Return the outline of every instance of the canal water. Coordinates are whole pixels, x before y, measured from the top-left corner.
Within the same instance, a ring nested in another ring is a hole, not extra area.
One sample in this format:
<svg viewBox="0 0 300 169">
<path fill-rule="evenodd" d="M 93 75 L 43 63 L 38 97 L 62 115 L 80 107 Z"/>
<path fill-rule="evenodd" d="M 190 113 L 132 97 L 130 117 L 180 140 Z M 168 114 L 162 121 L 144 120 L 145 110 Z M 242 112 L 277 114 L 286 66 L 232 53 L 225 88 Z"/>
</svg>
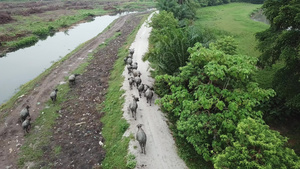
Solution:
<svg viewBox="0 0 300 169">
<path fill-rule="evenodd" d="M 108 25 L 121 16 L 128 14 L 129 13 L 121 13 L 113 16 L 107 15 L 95 17 L 93 21 L 88 22 L 79 24 L 75 26 L 64 32 L 59 32 L 55 33 L 55 35 L 44 40 L 41 40 L 33 46 L 26 48 L 17 50 L 17 51 L 9 53 L 4 57 L 0 58 L 0 105 L 7 101 L 18 91 L 20 86 L 28 82 L 36 77 L 48 68 L 55 62 L 59 60 L 65 56 L 81 44 L 94 37 L 103 31 Z"/>
</svg>

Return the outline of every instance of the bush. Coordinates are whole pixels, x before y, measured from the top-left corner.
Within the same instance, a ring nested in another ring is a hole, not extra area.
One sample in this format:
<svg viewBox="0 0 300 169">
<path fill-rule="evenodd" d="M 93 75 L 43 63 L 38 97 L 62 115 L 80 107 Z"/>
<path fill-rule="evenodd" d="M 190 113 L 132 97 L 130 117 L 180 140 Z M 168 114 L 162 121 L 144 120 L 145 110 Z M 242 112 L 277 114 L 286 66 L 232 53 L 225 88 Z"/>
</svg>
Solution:
<svg viewBox="0 0 300 169">
<path fill-rule="evenodd" d="M 33 34 L 39 36 L 40 38 L 44 38 L 48 36 L 48 35 L 52 35 L 55 31 L 54 27 L 50 26 L 46 27 L 48 28 L 39 28 L 33 31 Z"/>
<path fill-rule="evenodd" d="M 236 139 L 231 146 L 227 147 L 223 152 L 217 155 L 214 159 L 214 166 L 216 169 L 231 168 L 271 168 L 284 168 L 293 169 L 300 168 L 300 159 L 295 153 L 292 149 L 286 148 L 285 145 L 287 143 L 287 139 L 280 135 L 280 133 L 276 131 L 270 130 L 268 126 L 262 124 L 251 118 L 247 118 L 242 120 L 238 125 L 235 134 L 237 138 Z"/>
<path fill-rule="evenodd" d="M 34 44 L 37 42 L 38 42 L 38 38 L 35 36 L 31 36 L 23 38 L 22 39 L 16 42 L 10 43 L 9 42 L 9 46 L 10 46 L 15 49 L 17 49 L 33 45 Z"/>
<path fill-rule="evenodd" d="M 135 156 L 134 155 L 130 153 L 130 154 L 127 155 L 127 162 L 126 167 L 132 169 L 136 167 L 137 161 L 135 160 Z"/>
</svg>

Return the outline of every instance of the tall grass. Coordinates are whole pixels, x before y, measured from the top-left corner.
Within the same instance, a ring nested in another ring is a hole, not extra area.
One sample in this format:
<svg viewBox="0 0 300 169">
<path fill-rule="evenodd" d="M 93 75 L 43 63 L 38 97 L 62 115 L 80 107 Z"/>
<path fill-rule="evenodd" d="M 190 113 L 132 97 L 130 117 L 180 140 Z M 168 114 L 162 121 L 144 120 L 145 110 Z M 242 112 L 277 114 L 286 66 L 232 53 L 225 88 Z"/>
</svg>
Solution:
<svg viewBox="0 0 300 169">
<path fill-rule="evenodd" d="M 14 49 L 17 49 L 27 47 L 32 45 L 36 43 L 37 41 L 38 43 L 38 37 L 34 35 L 26 37 L 22 38 L 19 38 L 19 40 L 7 43 L 7 45 Z"/>
</svg>

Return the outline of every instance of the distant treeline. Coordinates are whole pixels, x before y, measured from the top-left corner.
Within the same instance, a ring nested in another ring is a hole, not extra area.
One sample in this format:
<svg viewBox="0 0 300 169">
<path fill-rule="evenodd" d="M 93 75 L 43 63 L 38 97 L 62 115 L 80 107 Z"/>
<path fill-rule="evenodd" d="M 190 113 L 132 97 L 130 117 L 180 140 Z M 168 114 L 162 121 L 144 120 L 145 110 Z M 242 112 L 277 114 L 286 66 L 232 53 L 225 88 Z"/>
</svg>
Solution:
<svg viewBox="0 0 300 169">
<path fill-rule="evenodd" d="M 265 0 L 197 0 L 195 1 L 199 2 L 200 5 L 204 7 L 207 6 L 212 6 L 224 4 L 232 2 L 244 2 L 256 4 L 263 4 Z"/>
</svg>

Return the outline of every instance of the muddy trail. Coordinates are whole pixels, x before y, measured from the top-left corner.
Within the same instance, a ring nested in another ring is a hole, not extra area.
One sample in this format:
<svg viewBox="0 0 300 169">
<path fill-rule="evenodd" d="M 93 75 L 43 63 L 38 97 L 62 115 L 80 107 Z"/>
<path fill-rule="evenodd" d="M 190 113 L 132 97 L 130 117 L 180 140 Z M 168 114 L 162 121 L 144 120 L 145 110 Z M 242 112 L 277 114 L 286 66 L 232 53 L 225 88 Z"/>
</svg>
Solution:
<svg viewBox="0 0 300 169">
<path fill-rule="evenodd" d="M 62 108 L 59 112 L 61 116 L 56 120 L 49 146 L 43 147 L 44 155 L 44 162 L 37 164 L 27 164 L 31 167 L 34 166 L 38 168 L 45 166 L 53 165 L 49 168 L 91 168 L 98 165 L 103 159 L 105 155 L 104 151 L 99 145 L 99 141 L 104 141 L 101 132 L 102 125 L 99 120 L 102 114 L 96 110 L 96 105 L 104 101 L 110 72 L 116 59 L 118 50 L 124 43 L 127 37 L 140 22 L 143 14 L 132 14 L 121 17 L 107 30 L 88 42 L 85 46 L 75 53 L 67 60 L 63 62 L 55 68 L 36 85 L 36 88 L 18 100 L 12 109 L 6 111 L 8 115 L 4 118 L 4 112 L 0 113 L 2 121 L 0 125 L 0 168 L 17 168 L 17 161 L 20 148 L 24 142 L 24 134 L 21 127 L 18 123 L 19 113 L 26 105 L 31 105 L 30 114 L 33 122 L 32 129 L 32 133 L 40 127 L 34 125 L 34 120 L 40 115 L 40 111 L 45 107 L 51 92 L 58 85 L 64 83 L 66 77 L 82 63 L 86 61 L 87 55 L 107 39 L 111 37 L 117 32 L 121 32 L 120 36 L 110 42 L 105 48 L 94 54 L 94 58 L 86 69 L 84 73 L 77 78 L 76 83 L 72 88 L 68 94 L 70 99 L 62 104 Z M 58 156 L 52 157 L 51 152 L 55 146 L 61 146 L 61 152 Z"/>
<path fill-rule="evenodd" d="M 123 74 L 125 78 L 122 88 L 125 90 L 125 101 L 123 109 L 124 113 L 123 116 L 131 125 L 124 135 L 128 136 L 132 134 L 136 136 L 138 124 L 142 124 L 142 128 L 146 134 L 147 138 L 146 149 L 145 147 L 146 154 L 141 154 L 141 148 L 137 140 L 130 140 L 129 152 L 136 156 L 137 164 L 136 168 L 163 169 L 186 169 L 187 167 L 182 159 L 178 155 L 174 139 L 168 125 L 167 126 L 168 120 L 165 116 L 165 114 L 161 112 L 159 106 L 154 104 L 154 101 L 159 97 L 154 93 L 152 100 L 152 104 L 148 103 L 143 93 L 137 102 L 138 106 L 136 116 L 136 120 L 133 118 L 131 113 L 128 108 L 133 99 L 132 96 L 139 97 L 139 94 L 136 86 L 133 86 L 132 91 L 130 88 L 128 79 L 130 76 L 126 67 L 125 68 Z M 141 27 L 136 36 L 135 40 L 129 48 L 134 49 L 133 62 L 138 62 L 138 69 L 141 73 L 142 84 L 153 86 L 155 80 L 150 75 L 150 71 L 151 69 L 148 61 L 144 62 L 142 60 L 143 55 L 148 51 L 148 40 L 151 30 L 145 22 Z"/>
</svg>

